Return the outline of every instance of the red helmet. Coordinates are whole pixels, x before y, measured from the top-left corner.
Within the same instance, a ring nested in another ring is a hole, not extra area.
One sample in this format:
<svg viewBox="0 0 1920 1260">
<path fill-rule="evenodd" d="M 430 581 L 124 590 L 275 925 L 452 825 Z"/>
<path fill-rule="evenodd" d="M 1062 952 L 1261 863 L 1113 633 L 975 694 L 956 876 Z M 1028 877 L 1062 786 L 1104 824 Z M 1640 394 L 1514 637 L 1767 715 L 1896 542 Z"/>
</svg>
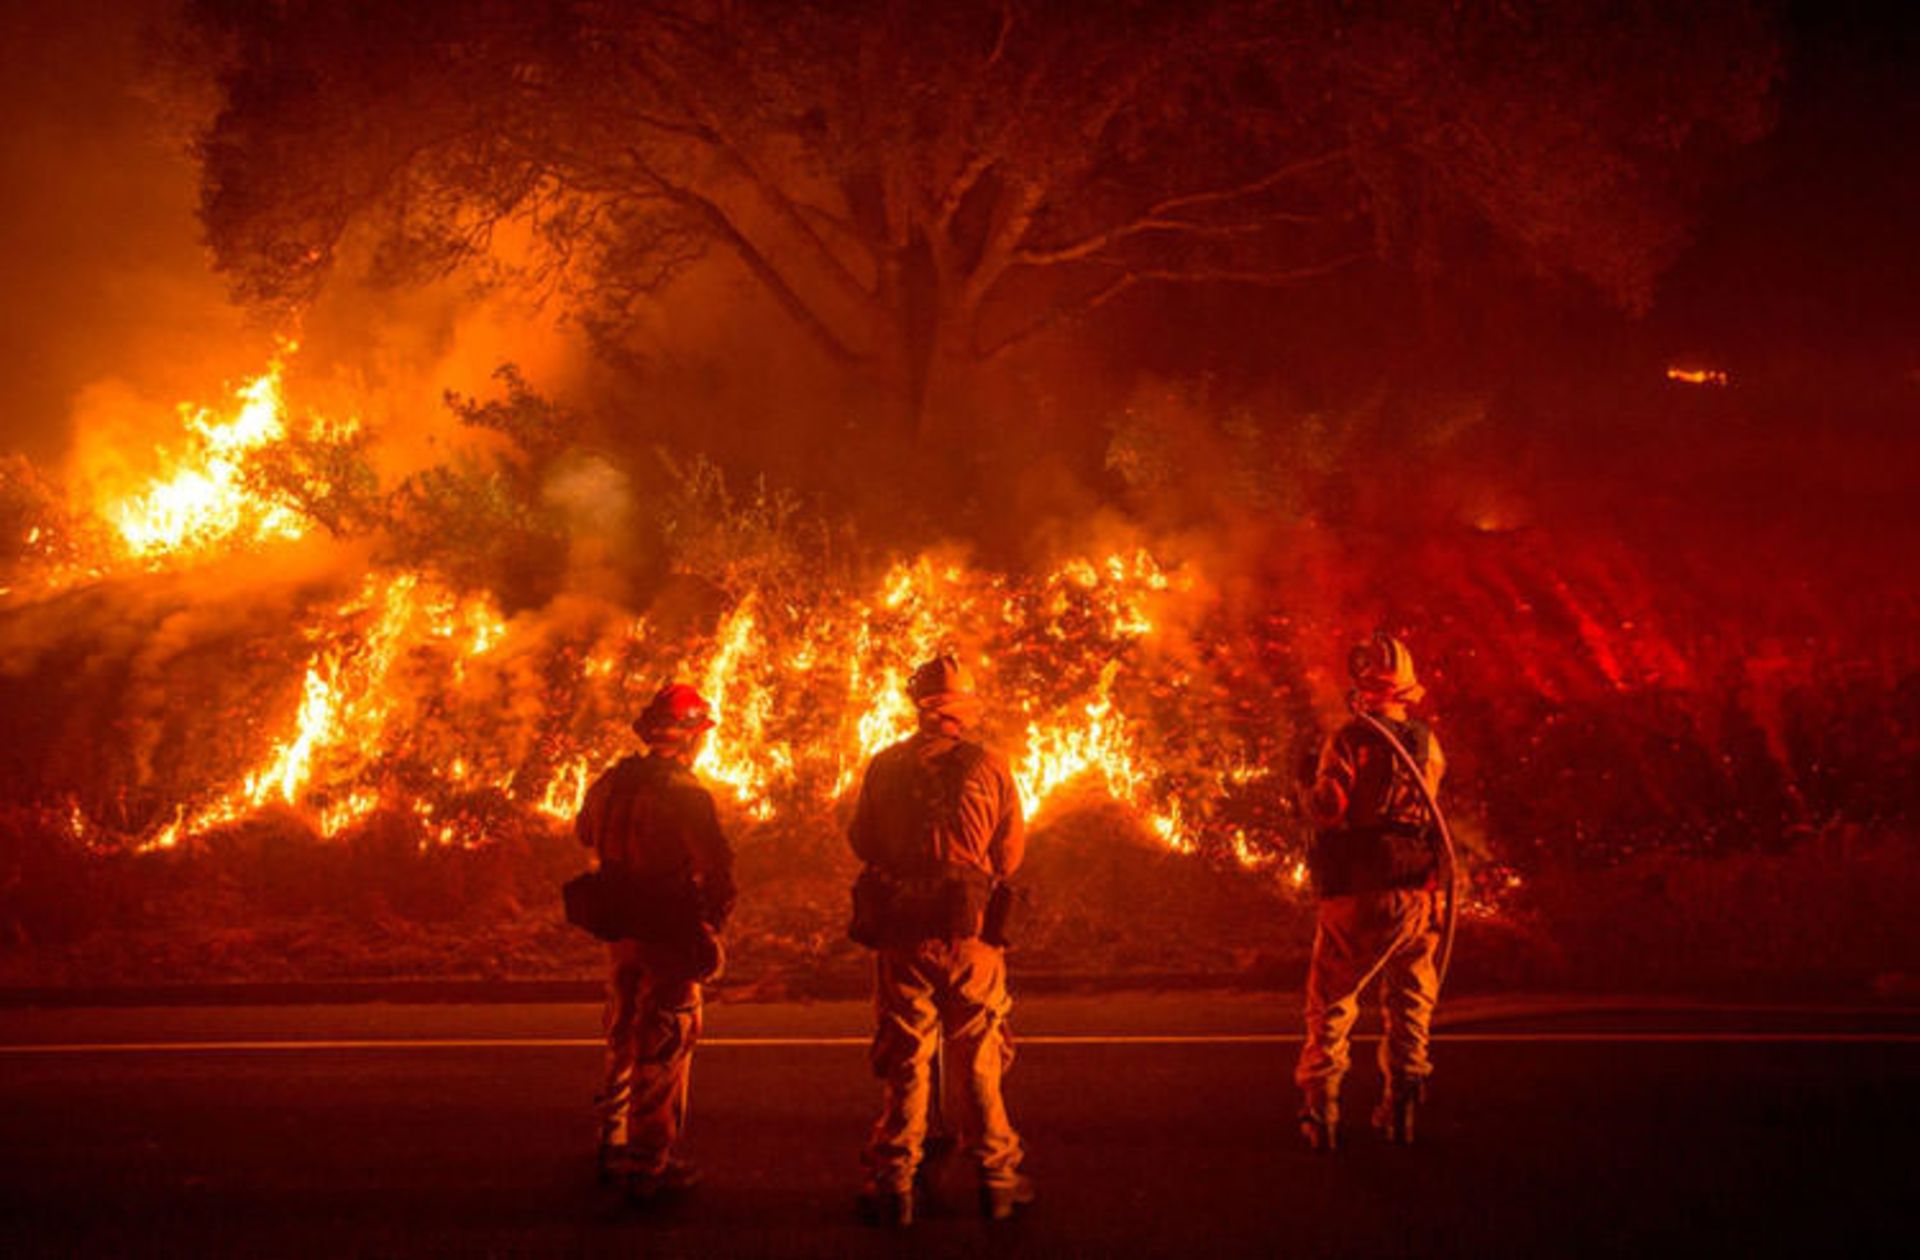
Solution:
<svg viewBox="0 0 1920 1260">
<path fill-rule="evenodd" d="M 633 723 L 634 731 L 650 744 L 667 744 L 681 742 L 715 726 L 708 703 L 693 686 L 675 682 L 662 688 Z"/>
</svg>

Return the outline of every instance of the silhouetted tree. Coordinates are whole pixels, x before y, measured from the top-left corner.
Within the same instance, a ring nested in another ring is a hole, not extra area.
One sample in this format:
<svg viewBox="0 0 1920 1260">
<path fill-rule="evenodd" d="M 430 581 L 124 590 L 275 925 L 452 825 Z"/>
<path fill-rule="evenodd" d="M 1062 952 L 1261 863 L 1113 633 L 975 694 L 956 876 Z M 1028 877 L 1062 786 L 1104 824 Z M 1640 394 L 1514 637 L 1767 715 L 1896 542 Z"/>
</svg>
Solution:
<svg viewBox="0 0 1920 1260">
<path fill-rule="evenodd" d="M 1689 175 L 1702 151 L 1759 135 L 1775 61 L 1770 28 L 1748 0 L 1345 3 L 1266 0 L 658 0 L 410 0 L 404 6 L 348 0 L 202 0 L 196 18 L 222 51 L 222 108 L 203 134 L 204 220 L 220 263 L 246 299 L 297 304 L 311 298 L 361 228 L 375 274 L 402 281 L 484 259 L 561 292 L 600 335 L 618 340 L 637 306 L 712 248 L 727 250 L 824 354 L 883 380 L 925 437 L 952 385 L 980 364 L 1152 284 L 1288 285 L 1383 255 L 1436 263 L 1437 224 L 1476 222 L 1542 272 L 1583 276 L 1618 303 L 1638 305 L 1683 234 Z"/>
</svg>

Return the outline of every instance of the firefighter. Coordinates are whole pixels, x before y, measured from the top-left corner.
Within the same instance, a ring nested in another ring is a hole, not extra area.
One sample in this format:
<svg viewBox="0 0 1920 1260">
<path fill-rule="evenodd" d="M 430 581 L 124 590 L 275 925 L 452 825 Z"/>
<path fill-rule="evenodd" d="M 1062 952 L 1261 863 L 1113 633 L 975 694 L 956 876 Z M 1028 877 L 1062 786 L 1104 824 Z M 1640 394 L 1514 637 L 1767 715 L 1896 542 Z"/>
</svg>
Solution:
<svg viewBox="0 0 1920 1260">
<path fill-rule="evenodd" d="M 1363 990 L 1378 976 L 1384 1029 L 1378 1057 L 1385 1084 L 1372 1120 L 1390 1142 L 1409 1143 L 1431 1069 L 1428 1053 L 1430 1023 L 1438 993 L 1438 866 L 1430 829 L 1436 823 L 1412 774 L 1362 712 L 1381 722 L 1421 768 L 1429 791 L 1437 789 L 1446 764 L 1432 729 L 1408 713 L 1425 696 L 1405 644 L 1383 633 L 1353 648 L 1349 658 L 1357 714 L 1327 739 L 1306 802 L 1317 829 L 1309 860 L 1317 902 L 1317 926 L 1304 998 L 1306 1035 L 1294 1078 L 1303 1095 L 1301 1135 L 1314 1150 L 1334 1150 L 1338 1143 L 1340 1087 L 1350 1063 L 1349 1040 Z"/>
<path fill-rule="evenodd" d="M 1013 1058 L 1003 942 L 1004 937 L 989 915 L 1024 856 L 1024 828 L 1019 798 L 1006 761 L 965 736 L 979 712 L 968 674 L 953 657 L 943 655 L 916 668 L 907 689 L 919 712 L 917 733 L 877 754 L 866 769 L 849 834 L 852 850 L 866 864 L 855 890 L 854 938 L 876 950 L 876 1033 L 871 1046 L 871 1065 L 883 1084 L 881 1111 L 864 1154 L 867 1179 L 859 1204 L 869 1223 L 907 1226 L 913 1221 L 915 1180 L 924 1154 L 936 1047 L 943 1057 L 943 1105 L 979 1175 L 981 1211 L 991 1220 L 1005 1220 L 1033 1200 L 1032 1184 L 1019 1170 L 1023 1152 L 1002 1097 L 1002 1079 Z"/>
<path fill-rule="evenodd" d="M 597 1100 L 600 1119 L 598 1163 L 603 1182 L 625 1181 L 630 1196 L 643 1203 L 692 1185 L 698 1174 L 675 1151 L 686 1120 L 691 1059 L 701 1026 L 701 983 L 719 972 L 719 935 L 734 903 L 731 850 L 719 825 L 711 796 L 690 769 L 713 723 L 707 703 L 692 686 L 673 684 L 662 688 L 632 725 L 648 752 L 624 758 L 591 785 L 575 825 L 579 841 L 595 851 L 600 868 L 630 874 L 661 922 L 674 924 L 661 939 L 623 939 L 609 943 L 609 974 L 604 1020 L 606 1055 L 604 1084 Z"/>
</svg>

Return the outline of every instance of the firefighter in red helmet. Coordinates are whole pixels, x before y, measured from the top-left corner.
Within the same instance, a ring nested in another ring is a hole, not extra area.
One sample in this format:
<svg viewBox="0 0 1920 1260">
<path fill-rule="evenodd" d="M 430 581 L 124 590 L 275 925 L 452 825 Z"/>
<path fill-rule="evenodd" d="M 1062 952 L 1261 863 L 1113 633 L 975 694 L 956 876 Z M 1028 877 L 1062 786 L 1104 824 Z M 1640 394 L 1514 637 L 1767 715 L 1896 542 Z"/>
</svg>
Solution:
<svg viewBox="0 0 1920 1260">
<path fill-rule="evenodd" d="M 848 838 L 865 867 L 855 890 L 852 936 L 875 950 L 877 1030 L 871 1048 L 871 1064 L 883 1084 L 882 1108 L 864 1153 L 867 1179 L 860 1206 L 872 1224 L 907 1225 L 913 1220 L 915 1176 L 924 1154 L 936 1047 L 942 1052 L 945 1112 L 956 1125 L 962 1150 L 978 1168 L 982 1214 L 1003 1221 L 1033 1199 L 1031 1182 L 1019 1172 L 1023 1151 L 1002 1097 L 1002 1079 L 1013 1058 L 1000 910 L 1025 848 L 1020 799 L 1005 760 L 967 737 L 980 707 L 966 670 L 950 655 L 920 665 L 907 687 L 919 713 L 915 734 L 875 755 L 866 770 Z"/>
<path fill-rule="evenodd" d="M 1431 1069 L 1428 1053 L 1430 1023 L 1439 992 L 1438 862 L 1430 829 L 1438 825 L 1427 802 L 1444 773 L 1445 759 L 1431 728 L 1408 713 L 1425 695 L 1405 645 L 1383 632 L 1351 649 L 1349 660 L 1355 716 L 1328 737 L 1306 802 L 1317 831 L 1308 861 L 1317 900 L 1316 932 L 1305 995 L 1306 1038 L 1294 1075 L 1304 1097 L 1300 1121 L 1302 1136 L 1314 1149 L 1331 1150 L 1338 1145 L 1340 1088 L 1350 1062 L 1349 1040 L 1363 990 L 1378 977 L 1385 1032 L 1378 1053 L 1385 1086 L 1373 1120 L 1391 1142 L 1409 1143 Z M 1381 730 L 1399 742 L 1426 782 L 1423 791 Z"/>
<path fill-rule="evenodd" d="M 662 927 L 609 943 L 609 976 L 604 1017 L 606 1056 L 604 1083 L 599 1096 L 599 1166 L 603 1180 L 623 1179 L 632 1197 L 643 1202 L 692 1184 L 695 1172 L 675 1151 L 686 1117 L 691 1059 L 701 1025 L 701 984 L 718 973 L 721 961 L 719 936 L 734 903 L 731 850 L 719 825 L 712 798 L 690 769 L 714 723 L 706 702 L 692 686 L 673 684 L 662 688 L 632 725 L 648 752 L 623 758 L 591 785 L 575 824 L 578 839 L 594 851 L 601 869 L 619 871 L 649 910 L 638 917 Z"/>
</svg>

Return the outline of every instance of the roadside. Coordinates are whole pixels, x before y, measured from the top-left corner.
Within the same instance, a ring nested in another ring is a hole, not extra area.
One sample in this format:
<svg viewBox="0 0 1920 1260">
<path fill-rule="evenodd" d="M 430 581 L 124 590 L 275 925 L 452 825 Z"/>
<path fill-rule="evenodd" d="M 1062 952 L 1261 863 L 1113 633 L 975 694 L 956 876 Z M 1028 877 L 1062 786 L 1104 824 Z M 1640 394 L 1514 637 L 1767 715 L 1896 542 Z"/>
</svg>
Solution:
<svg viewBox="0 0 1920 1260">
<path fill-rule="evenodd" d="M 597 1045 L 600 1009 L 594 1000 L 427 1002 L 364 1001 L 359 1003 L 10 1008 L 0 1011 L 0 1048 L 34 1045 L 88 1046 L 189 1044 L 235 1048 L 267 1043 L 387 1043 L 427 1046 L 440 1042 L 559 1047 Z M 1461 1036 L 1632 1034 L 1920 1036 L 1920 1007 L 1773 1005 L 1684 1001 L 1660 996 L 1528 994 L 1462 998 L 1442 1005 L 1436 1031 Z M 1285 1042 L 1297 1038 L 1300 1022 L 1298 995 L 1219 991 L 1135 991 L 1025 996 L 1018 1001 L 1013 1024 L 1020 1042 L 1062 1038 L 1248 1038 Z M 710 1003 L 703 1038 L 713 1044 L 793 1040 L 860 1044 L 872 1029 L 866 1001 L 729 1002 Z M 1369 1009 L 1362 1016 L 1362 1035 L 1376 1027 L 1377 1016 Z"/>
</svg>

